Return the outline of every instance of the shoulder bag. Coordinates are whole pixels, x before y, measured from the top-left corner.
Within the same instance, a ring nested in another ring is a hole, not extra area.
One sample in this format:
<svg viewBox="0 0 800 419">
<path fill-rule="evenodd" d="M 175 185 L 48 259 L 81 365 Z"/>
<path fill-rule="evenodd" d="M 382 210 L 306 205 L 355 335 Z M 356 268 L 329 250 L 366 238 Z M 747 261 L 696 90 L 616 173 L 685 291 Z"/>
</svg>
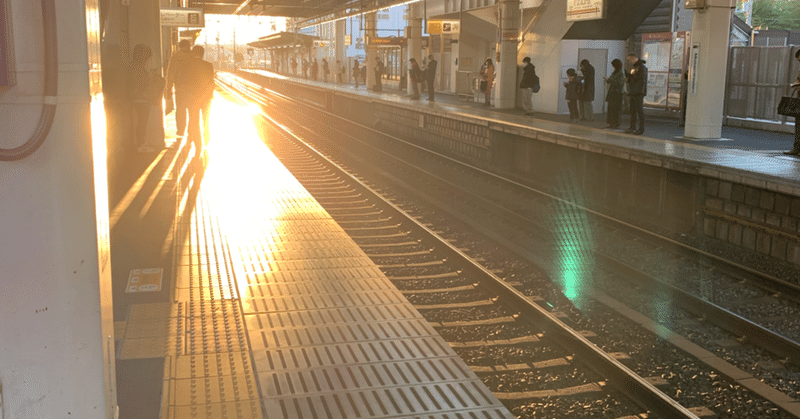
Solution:
<svg viewBox="0 0 800 419">
<path fill-rule="evenodd" d="M 777 113 L 781 115 L 792 117 L 800 117 L 800 98 L 794 96 L 796 92 L 789 96 L 783 96 L 779 104 Z"/>
</svg>

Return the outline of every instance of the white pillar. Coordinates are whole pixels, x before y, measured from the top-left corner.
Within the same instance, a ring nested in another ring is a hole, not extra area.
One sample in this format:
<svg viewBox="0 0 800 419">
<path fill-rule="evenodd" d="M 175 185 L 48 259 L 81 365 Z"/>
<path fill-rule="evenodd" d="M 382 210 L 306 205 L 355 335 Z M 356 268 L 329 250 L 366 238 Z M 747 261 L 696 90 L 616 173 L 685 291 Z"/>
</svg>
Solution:
<svg viewBox="0 0 800 419">
<path fill-rule="evenodd" d="M 406 61 L 414 57 L 421 66 L 422 61 L 422 57 L 420 56 L 422 47 L 422 20 L 419 16 L 418 8 L 413 4 L 409 4 L 407 13 L 408 25 L 406 28 L 407 48 L 407 54 Z M 407 94 L 413 94 L 413 87 L 409 80 L 407 87 Z M 410 69 L 410 65 L 406 67 Z"/>
<path fill-rule="evenodd" d="M 496 108 L 507 109 L 514 108 L 516 103 L 517 85 L 517 52 L 520 21 L 520 0 L 500 0 L 498 6 L 501 17 L 501 41 L 499 49 L 499 65 L 496 66 L 495 89 L 494 95 Z"/>
<path fill-rule="evenodd" d="M 730 19 L 735 0 L 707 0 L 708 8 L 695 10 L 693 14 L 690 51 L 687 114 L 685 132 L 685 137 L 699 139 L 717 139 L 721 137 L 721 129 L 723 117 L 723 104 L 725 91 L 729 45 Z"/>
<path fill-rule="evenodd" d="M 114 418 L 116 409 L 115 368 L 109 229 L 105 118 L 100 71 L 99 9 L 97 1 L 73 0 L 55 0 L 58 62 L 58 94 L 45 100 L 56 105 L 55 119 L 41 147 L 23 160 L 0 161 L 0 311 L 0 414 L 3 418 Z M 33 135 L 42 109 L 43 52 L 42 43 L 42 9 L 39 3 L 28 0 L 12 0 L 10 6 L 18 85 L 0 92 L 0 113 L 5 121 L 17 122 L 0 126 L 0 148 L 10 148 L 21 145 Z"/>
<path fill-rule="evenodd" d="M 365 14 L 365 38 L 366 42 L 365 46 L 366 50 L 365 54 L 366 78 L 365 82 L 368 89 L 372 89 L 375 84 L 374 68 L 375 66 L 375 58 L 377 55 L 377 45 L 373 43 L 372 39 L 377 36 L 377 12 L 374 12 Z"/>
</svg>

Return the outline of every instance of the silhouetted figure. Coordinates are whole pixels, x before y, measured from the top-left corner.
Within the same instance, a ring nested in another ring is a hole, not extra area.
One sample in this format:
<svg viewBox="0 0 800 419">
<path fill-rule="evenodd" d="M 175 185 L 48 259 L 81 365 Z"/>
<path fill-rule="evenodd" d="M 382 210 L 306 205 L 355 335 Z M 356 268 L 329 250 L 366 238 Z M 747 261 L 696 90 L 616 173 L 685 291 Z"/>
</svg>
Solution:
<svg viewBox="0 0 800 419">
<path fill-rule="evenodd" d="M 410 58 L 411 65 L 409 71 L 409 80 L 412 85 L 413 91 L 412 99 L 420 99 L 419 84 L 423 78 L 423 74 L 421 69 L 415 58 Z"/>
<path fill-rule="evenodd" d="M 137 44 L 134 48 L 127 67 L 127 74 L 126 79 L 128 91 L 128 95 L 133 109 L 133 116 L 135 123 L 135 144 L 139 152 L 147 152 L 152 151 L 146 144 L 146 132 L 147 124 L 151 109 L 152 101 L 148 96 L 147 92 L 150 87 L 150 79 L 147 69 L 147 65 L 152 55 L 152 49 L 144 44 Z"/>
<path fill-rule="evenodd" d="M 784 154 L 789 155 L 800 156 L 800 122 L 796 116 L 795 121 L 795 136 L 793 146 L 791 150 L 784 152 Z M 800 91 L 800 71 L 795 81 L 791 84 L 792 90 L 792 94 L 795 95 Z M 795 54 L 796 61 L 800 61 L 800 49 Z"/>
<path fill-rule="evenodd" d="M 210 140 L 209 126 L 211 101 L 214 90 L 214 70 L 212 64 L 203 60 L 204 48 L 196 45 L 192 50 L 192 58 L 186 62 L 185 76 L 192 81 L 188 92 L 189 108 L 189 127 L 188 132 L 189 138 L 195 146 L 196 156 L 201 156 L 204 149 Z"/>
<path fill-rule="evenodd" d="M 594 121 L 593 114 L 593 102 L 595 94 L 595 70 L 588 60 L 585 59 L 580 62 L 580 70 L 583 75 L 583 83 L 579 103 L 579 108 L 582 116 L 579 120 Z"/>
<path fill-rule="evenodd" d="M 183 79 L 182 70 L 182 66 L 191 56 L 190 52 L 191 44 L 189 40 L 185 39 L 179 42 L 179 50 L 174 53 L 170 59 L 167 70 L 167 74 L 164 95 L 167 101 L 167 109 L 174 107 L 177 132 L 177 136 L 182 137 L 184 134 L 186 125 L 188 108 L 186 100 L 186 85 Z M 173 98 L 173 86 L 174 88 L 174 101 Z"/>
<path fill-rule="evenodd" d="M 608 85 L 608 90 L 606 100 L 608 102 L 607 127 L 611 129 L 618 128 L 620 124 L 620 120 L 624 87 L 626 77 L 624 73 L 622 61 L 618 59 L 614 59 L 611 64 L 614 69 L 610 77 L 604 78 Z"/>
<path fill-rule="evenodd" d="M 319 65 L 317 60 L 318 59 L 314 58 L 311 68 L 312 80 L 316 81 L 318 76 Z"/>
<path fill-rule="evenodd" d="M 374 71 L 375 80 L 374 91 L 378 92 L 382 92 L 382 77 L 384 70 L 384 65 L 380 58 L 381 57 L 375 57 L 375 65 L 373 69 Z"/>
<path fill-rule="evenodd" d="M 645 65 L 646 61 L 640 59 L 634 54 L 629 54 L 627 60 L 633 67 L 627 76 L 628 94 L 631 114 L 630 127 L 624 132 L 640 135 L 644 132 L 644 117 L 643 100 L 647 93 L 648 68 Z"/>
<path fill-rule="evenodd" d="M 484 92 L 485 96 L 485 101 L 484 106 L 490 106 L 490 102 L 493 82 L 495 77 L 495 72 L 493 63 L 491 59 L 487 58 L 482 69 L 482 79 L 485 84 Z"/>
<path fill-rule="evenodd" d="M 578 101 L 580 97 L 581 84 L 581 79 L 573 68 L 570 68 L 565 71 L 568 77 L 568 81 L 564 83 L 566 90 L 565 98 L 567 102 L 570 114 L 570 124 L 578 120 L 580 115 L 578 109 Z"/>
<path fill-rule="evenodd" d="M 329 64 L 326 58 L 322 58 L 322 65 L 323 79 L 326 84 L 328 81 L 328 74 L 330 73 Z"/>
<path fill-rule="evenodd" d="M 355 58 L 352 70 L 352 74 L 355 84 L 355 88 L 359 87 L 360 68 L 359 61 Z"/>
<path fill-rule="evenodd" d="M 336 80 L 337 84 L 342 84 L 343 82 L 343 77 L 345 73 L 345 68 L 341 61 L 337 59 L 336 64 Z"/>
<path fill-rule="evenodd" d="M 428 101 L 435 102 L 434 91 L 434 83 L 436 74 L 437 66 L 437 62 L 432 54 L 428 58 L 428 62 L 426 70 L 426 79 L 428 91 Z"/>
<path fill-rule="evenodd" d="M 522 59 L 524 64 L 523 69 L 523 76 L 520 85 L 522 91 L 523 107 L 526 115 L 533 115 L 532 95 L 534 92 L 534 87 L 536 84 L 536 78 L 535 67 L 531 62 L 530 56 Z"/>
</svg>

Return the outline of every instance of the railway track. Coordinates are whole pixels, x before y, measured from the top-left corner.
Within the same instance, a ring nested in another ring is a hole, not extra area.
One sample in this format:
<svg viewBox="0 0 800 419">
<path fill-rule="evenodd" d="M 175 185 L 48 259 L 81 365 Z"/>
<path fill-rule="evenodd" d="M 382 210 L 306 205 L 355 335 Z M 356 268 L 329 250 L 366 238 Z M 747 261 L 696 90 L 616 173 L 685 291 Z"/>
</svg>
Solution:
<svg viewBox="0 0 800 419">
<path fill-rule="evenodd" d="M 345 130 L 339 126 L 345 122 L 331 123 L 331 116 L 324 116 L 319 120 L 324 120 L 325 124 L 333 129 L 326 135 L 330 137 L 341 137 L 349 133 L 351 137 L 357 137 L 369 130 L 373 140 L 364 141 L 361 145 L 364 149 L 375 148 L 375 143 L 379 141 L 384 154 L 376 158 L 377 152 L 371 150 L 372 157 L 368 158 L 360 157 L 365 160 L 369 159 L 380 160 L 380 164 L 386 173 L 391 171 L 393 180 L 401 184 L 405 184 L 408 189 L 424 189 L 417 185 L 429 183 L 438 185 L 430 187 L 433 192 L 427 192 L 434 195 L 438 189 L 439 193 L 444 190 L 449 196 L 445 199 L 438 199 L 438 206 L 451 206 L 454 200 L 466 203 L 470 208 L 464 212 L 473 212 L 472 217 L 484 217 L 484 220 L 499 218 L 498 213 L 518 225 L 522 223 L 527 226 L 522 233 L 518 226 L 516 231 L 506 231 L 507 235 L 503 238 L 503 233 L 497 234 L 502 229 L 496 226 L 483 228 L 484 232 L 495 236 L 510 248 L 514 248 L 512 236 L 517 235 L 538 235 L 552 240 L 553 233 L 542 226 L 537 226 L 533 216 L 528 214 L 545 213 L 549 210 L 553 209 L 546 206 L 551 206 L 567 205 L 562 202 L 555 204 L 543 204 L 539 202 L 532 202 L 530 197 L 524 197 L 525 202 L 510 202 L 507 197 L 498 198 L 498 190 L 504 194 L 515 194 L 519 197 L 521 190 L 527 194 L 532 194 L 527 187 L 514 182 L 504 181 L 498 181 L 496 177 L 484 172 L 470 172 L 465 168 L 451 161 L 446 161 L 444 165 L 440 156 L 432 157 L 428 154 L 420 158 L 420 151 L 404 144 L 400 146 L 394 145 L 386 146 L 386 139 L 375 140 L 375 138 L 386 137 L 378 133 L 372 132 L 367 128 L 348 126 Z M 446 313 L 455 311 L 457 317 L 464 316 L 472 316 L 481 319 L 487 311 L 496 313 L 489 318 L 505 319 L 496 325 L 489 325 L 484 327 L 485 331 L 477 332 L 479 336 L 486 332 L 488 336 L 493 336 L 493 332 L 506 330 L 505 325 L 518 323 L 517 317 L 522 317 L 521 310 L 516 309 L 506 312 L 494 310 L 489 302 L 493 296 L 501 294 L 495 290 L 489 292 L 481 291 L 476 291 L 476 287 L 470 283 L 470 279 L 458 279 L 459 275 L 451 272 L 424 274 L 404 274 L 394 275 L 393 270 L 402 269 L 389 262 L 395 259 L 400 260 L 411 256 L 431 255 L 432 251 L 419 248 L 420 244 L 412 244 L 409 240 L 406 233 L 387 233 L 400 239 L 399 243 L 390 241 L 385 234 L 365 234 L 365 251 L 370 255 L 373 250 L 377 252 L 374 256 L 379 265 L 384 266 L 388 276 L 404 278 L 397 281 L 398 288 L 405 289 L 403 284 L 414 284 L 406 291 L 413 302 L 422 301 L 421 311 L 431 313 L 433 321 L 440 316 L 446 318 L 451 315 Z M 636 287 L 642 288 L 639 293 L 640 305 L 645 304 L 652 300 L 652 292 L 647 294 L 646 289 L 658 289 L 663 301 L 678 301 L 688 297 L 679 293 L 680 290 L 670 291 L 669 295 L 665 294 L 664 290 L 668 284 L 664 282 L 653 282 L 652 274 L 644 283 L 641 277 L 646 276 L 644 271 L 636 268 L 635 263 L 621 263 L 618 259 L 612 258 L 595 249 L 581 248 L 575 252 L 575 248 L 572 253 L 577 253 L 581 258 L 587 258 L 589 254 L 592 259 L 598 260 L 597 264 L 600 268 L 593 268 L 591 274 L 598 278 L 592 278 L 593 286 L 587 287 L 587 294 L 600 296 L 599 300 L 617 312 L 626 310 L 620 308 L 619 301 L 607 302 L 611 298 L 606 296 L 596 288 L 608 287 L 609 283 L 604 279 L 597 279 L 606 276 L 618 274 L 623 271 L 628 278 L 627 282 L 636 281 Z M 494 348 L 490 350 L 485 348 L 497 346 L 495 345 L 485 345 L 478 353 L 485 352 L 485 355 L 477 355 L 474 348 L 465 350 L 465 359 L 481 359 L 484 364 L 490 359 L 501 360 L 503 365 L 498 364 L 492 365 L 482 365 L 481 375 L 486 371 L 498 371 L 509 368 L 504 364 L 515 364 L 496 354 L 501 353 L 506 355 L 510 352 L 502 350 L 498 351 Z M 750 336 L 750 339 L 757 340 L 758 335 L 763 342 L 765 336 L 774 340 L 776 335 L 779 340 L 781 337 L 762 327 L 756 327 L 755 332 L 742 333 L 737 321 L 725 320 L 735 326 L 727 325 L 726 327 L 735 337 Z M 535 300 L 552 311 L 556 311 L 562 309 L 566 312 L 575 311 L 570 305 L 575 305 L 577 301 L 568 301 L 549 298 L 535 297 L 529 294 L 528 299 Z M 770 345 L 779 347 L 785 343 L 785 347 L 776 351 L 781 358 L 770 359 L 758 355 L 756 363 L 777 362 L 783 366 L 786 360 L 793 360 L 792 340 L 785 339 L 778 345 Z M 701 299 L 687 306 L 694 309 L 687 314 L 677 314 L 678 317 L 683 316 L 684 323 L 690 327 L 696 327 L 692 323 L 698 317 L 713 315 L 719 317 L 717 312 L 701 311 L 709 308 L 698 311 L 696 306 L 705 305 L 703 300 Z M 603 228 L 600 222 L 591 218 L 596 216 L 592 214 L 588 216 L 578 217 L 582 223 L 570 232 L 580 235 L 585 234 L 585 230 L 592 231 Z M 706 398 L 687 398 L 686 392 L 682 392 L 680 387 L 685 387 L 685 385 L 667 386 L 670 393 L 675 392 L 675 398 L 684 402 L 689 401 L 688 405 L 696 407 L 712 399 Z M 333 216 L 337 211 L 342 212 L 344 217 L 349 217 L 349 220 L 343 220 L 343 226 L 347 229 L 347 222 L 358 224 L 365 222 L 360 216 L 345 208 L 339 209 L 334 208 L 330 211 Z M 397 162 L 394 156 L 407 156 L 411 154 L 415 156 L 415 165 L 428 169 L 428 173 L 420 174 L 420 169 L 412 169 L 405 163 Z M 443 331 L 443 336 L 450 334 L 462 336 L 470 336 L 468 332 L 451 332 L 464 325 L 457 326 L 447 321 L 441 321 L 440 327 Z M 712 380 L 711 385 L 718 388 L 722 385 L 718 379 L 719 374 L 714 372 L 702 371 L 700 375 Z M 631 327 L 643 327 L 658 332 L 660 327 L 664 327 L 657 322 L 652 322 L 648 327 L 643 325 L 642 319 L 636 319 Z M 638 247 L 643 240 L 629 232 L 619 229 L 614 233 L 629 235 L 634 238 L 624 241 L 629 247 L 632 240 Z M 750 397 L 746 394 L 743 396 L 739 388 L 740 386 L 734 377 L 728 377 L 729 383 L 733 383 L 734 388 L 732 392 L 736 397 Z M 346 158 L 341 152 L 341 148 L 332 147 L 330 153 L 336 155 L 340 161 L 357 160 L 351 156 Z M 464 303 L 440 302 L 432 301 L 432 296 L 445 296 L 444 300 L 466 298 Z M 560 247 L 544 245 L 544 251 L 540 252 L 539 258 L 543 255 L 551 256 L 554 248 Z M 544 333 L 534 330 L 527 335 L 519 336 L 510 339 L 522 338 L 527 339 Z M 455 178 L 468 179 L 462 183 L 469 186 L 460 186 L 449 180 Z M 572 358 L 554 357 L 553 361 L 556 365 L 567 359 L 572 363 Z M 536 255 L 531 255 L 531 248 L 517 250 L 523 254 L 527 253 L 532 259 L 536 259 Z M 578 326 L 592 323 L 580 318 L 572 322 Z M 759 289 L 770 290 L 769 281 L 764 281 Z M 487 377 L 487 383 L 496 382 L 500 383 L 507 382 L 501 379 L 495 380 Z M 507 389 L 515 387 L 506 384 L 498 384 L 498 388 Z M 459 176 L 446 175 L 442 172 L 453 171 L 458 172 Z M 470 297 L 463 296 L 475 294 L 482 296 L 475 301 Z M 672 378 L 676 372 L 671 372 L 667 374 L 659 374 L 663 377 L 665 375 Z M 326 148 L 325 141 L 317 143 L 320 148 Z M 742 278 L 738 277 L 732 284 L 741 284 Z M 520 375 L 524 368 L 515 369 L 515 374 Z M 321 135 L 317 132 L 308 134 L 309 137 Z M 462 214 L 460 218 L 467 221 L 469 217 Z M 359 232 L 350 232 L 355 237 L 359 237 Z M 752 278 L 747 278 L 748 283 L 756 283 Z M 567 315 L 561 315 L 562 319 L 576 316 Z M 565 291 L 564 284 L 560 284 L 561 292 Z M 279 100 L 283 101 L 283 99 L 261 99 L 268 101 Z M 437 163 L 435 164 L 426 161 L 436 159 Z M 718 404 L 714 407 L 719 409 L 720 405 L 725 406 L 725 403 Z M 528 208 L 527 214 L 519 208 Z M 368 212 L 375 211 L 370 205 Z M 429 199 L 429 201 L 436 203 L 437 199 Z M 385 259 L 391 260 L 386 263 L 380 262 Z M 424 269 L 433 270 L 432 265 Z M 751 391 L 767 390 L 757 388 Z M 779 417 L 787 412 L 782 410 Z M 591 336 L 593 332 L 583 332 Z M 434 260 L 421 263 L 434 263 Z M 529 288 L 525 293 L 532 294 Z M 663 243 L 654 245 L 664 247 Z M 783 291 L 784 296 L 791 293 Z M 614 318 L 611 322 L 620 322 Z M 681 360 L 677 362 L 687 363 L 687 361 Z M 763 406 L 769 406 L 768 400 Z M 476 200 L 476 195 L 483 198 Z M 525 288 L 523 284 L 515 284 L 511 285 L 519 285 Z M 511 391 L 508 393 L 525 393 Z M 770 295 L 775 298 L 776 292 Z M 533 362 L 549 362 L 550 360 Z M 605 244 L 602 248 L 609 249 Z M 416 285 L 423 282 L 424 286 Z M 443 286 L 439 281 L 445 281 Z M 657 284 L 655 285 L 640 285 L 644 284 Z M 663 319 L 656 319 L 663 323 Z M 491 208 L 490 212 L 485 208 Z M 515 211 L 509 211 L 510 207 Z M 530 240 L 529 237 L 522 240 Z M 419 255 L 413 253 L 419 251 Z M 753 322 L 749 322 L 752 328 Z M 566 225 L 568 231 L 570 226 Z M 390 159 L 387 155 L 392 155 Z M 391 166 L 391 170 L 386 169 Z M 491 197 L 486 200 L 486 196 Z M 322 202 L 323 198 L 318 198 Z M 716 269 L 722 270 L 718 266 Z M 609 273 L 604 271 L 614 271 Z M 454 344 L 455 348 L 459 344 Z M 384 228 L 380 226 L 375 228 Z M 736 353 L 735 349 L 732 353 Z"/>
</svg>

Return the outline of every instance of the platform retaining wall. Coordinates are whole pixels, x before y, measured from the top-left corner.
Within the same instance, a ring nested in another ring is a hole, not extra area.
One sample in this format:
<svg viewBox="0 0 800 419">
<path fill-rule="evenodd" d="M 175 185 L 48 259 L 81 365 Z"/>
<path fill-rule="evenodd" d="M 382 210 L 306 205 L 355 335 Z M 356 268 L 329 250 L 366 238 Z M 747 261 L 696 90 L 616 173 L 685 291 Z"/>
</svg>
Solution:
<svg viewBox="0 0 800 419">
<path fill-rule="evenodd" d="M 523 126 L 446 111 L 437 107 L 424 107 L 399 102 L 272 79 L 271 88 L 346 118 L 494 172 L 506 175 L 550 194 L 564 198 L 595 211 L 671 237 L 689 236 L 706 238 L 737 249 L 800 265 L 800 186 L 780 179 L 765 180 L 763 176 L 611 145 L 539 129 L 534 126 Z"/>
</svg>

